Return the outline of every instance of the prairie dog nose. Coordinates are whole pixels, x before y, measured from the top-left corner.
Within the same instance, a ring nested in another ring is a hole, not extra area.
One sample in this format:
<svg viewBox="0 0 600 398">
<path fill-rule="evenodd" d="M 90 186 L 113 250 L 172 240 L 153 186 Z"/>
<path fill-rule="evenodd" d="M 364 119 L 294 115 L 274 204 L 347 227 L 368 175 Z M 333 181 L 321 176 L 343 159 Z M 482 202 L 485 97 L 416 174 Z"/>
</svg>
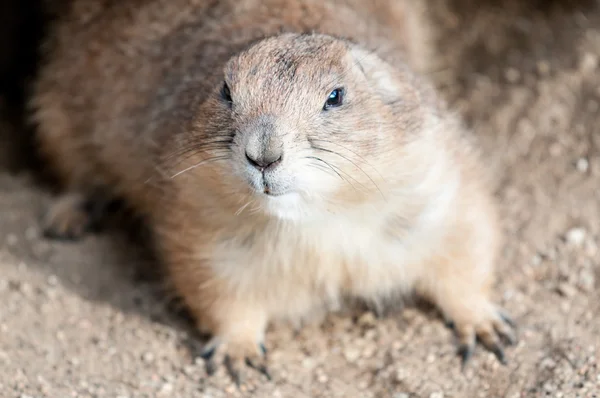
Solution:
<svg viewBox="0 0 600 398">
<path fill-rule="evenodd" d="M 249 147 L 246 150 L 246 158 L 249 163 L 260 171 L 263 171 L 267 169 L 274 168 L 278 164 L 279 164 L 282 158 L 282 150 L 278 150 L 274 148 L 272 150 L 256 151 L 252 151 Z"/>
<path fill-rule="evenodd" d="M 254 121 L 247 126 L 248 141 L 246 142 L 245 154 L 247 162 L 261 172 L 275 167 L 281 162 L 283 155 L 283 144 L 281 140 L 277 135 L 275 126 L 272 119 L 263 116 Z"/>
</svg>

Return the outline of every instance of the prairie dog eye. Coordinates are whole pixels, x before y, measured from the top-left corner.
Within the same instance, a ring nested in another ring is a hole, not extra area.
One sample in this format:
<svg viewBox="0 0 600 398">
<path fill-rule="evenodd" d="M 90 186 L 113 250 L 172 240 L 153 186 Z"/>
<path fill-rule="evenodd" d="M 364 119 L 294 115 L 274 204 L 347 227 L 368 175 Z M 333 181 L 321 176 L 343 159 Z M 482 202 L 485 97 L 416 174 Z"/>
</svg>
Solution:
<svg viewBox="0 0 600 398">
<path fill-rule="evenodd" d="M 337 88 L 331 92 L 328 97 L 326 101 L 323 109 L 326 110 L 340 106 L 343 104 L 344 90 L 343 88 Z"/>
<path fill-rule="evenodd" d="M 227 83 L 223 81 L 223 85 L 221 91 L 221 95 L 224 101 L 225 101 L 231 105 L 232 101 L 232 99 L 230 89 Z"/>
</svg>

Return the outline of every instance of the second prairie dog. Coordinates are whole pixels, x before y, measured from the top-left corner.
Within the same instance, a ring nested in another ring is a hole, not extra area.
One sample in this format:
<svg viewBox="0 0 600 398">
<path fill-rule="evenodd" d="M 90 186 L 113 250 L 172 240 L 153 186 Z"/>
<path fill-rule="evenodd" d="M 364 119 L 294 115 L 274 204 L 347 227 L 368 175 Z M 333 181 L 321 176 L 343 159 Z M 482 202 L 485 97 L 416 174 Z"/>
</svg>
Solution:
<svg viewBox="0 0 600 398">
<path fill-rule="evenodd" d="M 146 0 L 115 2 L 75 0 L 57 23 L 46 44 L 46 61 L 38 78 L 32 104 L 39 131 L 40 148 L 62 179 L 64 191 L 44 220 L 47 233 L 60 237 L 80 237 L 111 198 L 121 198 L 146 218 L 173 283 L 197 319 L 198 328 L 213 335 L 205 350 L 208 357 L 217 347 L 231 356 L 233 373 L 239 376 L 244 358 L 261 365 L 265 359 L 262 351 L 267 323 L 277 319 L 297 320 L 338 304 L 347 295 L 377 303 L 413 292 L 433 302 L 455 327 L 464 360 L 471 355 L 477 337 L 503 361 L 500 337 L 515 341 L 511 321 L 492 300 L 494 270 L 501 239 L 495 206 L 477 150 L 459 122 L 445 109 L 428 82 L 413 71 L 421 33 L 411 21 L 414 15 L 402 1 L 243 0 L 239 1 Z"/>
</svg>

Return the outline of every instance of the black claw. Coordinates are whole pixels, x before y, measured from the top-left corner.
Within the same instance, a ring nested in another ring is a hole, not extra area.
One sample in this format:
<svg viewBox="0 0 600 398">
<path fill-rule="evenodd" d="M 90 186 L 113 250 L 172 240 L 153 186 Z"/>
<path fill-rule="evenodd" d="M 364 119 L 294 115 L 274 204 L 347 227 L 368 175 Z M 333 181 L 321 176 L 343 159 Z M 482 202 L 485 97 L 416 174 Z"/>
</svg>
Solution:
<svg viewBox="0 0 600 398">
<path fill-rule="evenodd" d="M 264 344 L 262 343 L 261 342 L 259 346 L 261 351 L 261 352 L 263 356 L 267 355 L 267 350 Z"/>
<path fill-rule="evenodd" d="M 265 366 L 260 366 L 258 370 L 262 374 L 266 377 L 268 381 L 272 381 L 272 379 L 267 367 Z"/>
<path fill-rule="evenodd" d="M 506 365 L 507 363 L 505 356 L 504 351 L 500 345 L 496 344 L 495 345 L 491 347 L 491 350 L 497 358 L 501 364 Z"/>
<path fill-rule="evenodd" d="M 241 386 L 242 382 L 240 373 L 237 371 L 231 370 L 229 371 L 231 376 L 231 377 L 235 384 L 238 388 Z"/>
<path fill-rule="evenodd" d="M 248 358 L 246 358 L 245 361 L 248 366 L 254 369 L 265 376 L 269 381 L 271 381 L 271 377 L 267 367 L 266 365 L 258 365 L 254 363 Z"/>
<path fill-rule="evenodd" d="M 224 360 L 225 366 L 230 376 L 238 388 L 240 387 L 241 383 L 241 373 L 237 370 L 234 367 L 232 363 L 231 359 L 229 355 L 227 355 Z"/>
<path fill-rule="evenodd" d="M 500 332 L 498 332 L 498 333 L 504 344 L 511 346 L 515 345 L 517 343 L 517 339 L 515 336 Z"/>
<path fill-rule="evenodd" d="M 207 360 L 205 363 L 205 368 L 208 376 L 212 376 L 216 371 L 217 368 L 215 363 L 211 360 Z"/>
<path fill-rule="evenodd" d="M 516 323 L 509 315 L 502 311 L 500 311 L 499 314 L 502 320 L 514 329 L 518 328 L 517 327 Z"/>
<path fill-rule="evenodd" d="M 204 350 L 200 353 L 200 357 L 207 361 L 211 359 L 214 355 L 216 350 L 216 347 L 214 346 L 206 350 Z"/>
<path fill-rule="evenodd" d="M 461 365 L 463 369 L 464 369 L 469 362 L 472 356 L 474 349 L 472 345 L 464 344 L 463 344 L 459 346 L 458 350 L 458 354 L 461 358 Z"/>
</svg>

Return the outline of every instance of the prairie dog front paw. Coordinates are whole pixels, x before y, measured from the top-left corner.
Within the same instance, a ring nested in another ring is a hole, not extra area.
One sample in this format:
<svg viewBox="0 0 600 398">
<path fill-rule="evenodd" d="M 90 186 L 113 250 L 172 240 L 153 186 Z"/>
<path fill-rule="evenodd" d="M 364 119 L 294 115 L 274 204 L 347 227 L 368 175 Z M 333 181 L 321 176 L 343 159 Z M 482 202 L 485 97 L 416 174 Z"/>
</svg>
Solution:
<svg viewBox="0 0 600 398">
<path fill-rule="evenodd" d="M 267 365 L 267 352 L 264 341 L 265 330 L 267 322 L 266 316 L 262 311 L 253 309 L 245 303 L 224 303 L 212 305 L 213 314 L 203 314 L 199 318 L 199 329 L 212 335 L 208 342 L 204 345 L 201 355 L 207 362 L 208 367 L 212 369 L 216 366 L 214 362 L 215 354 L 219 351 L 225 358 L 225 365 L 234 382 L 239 386 L 243 382 L 248 367 L 252 368 L 263 374 L 267 379 L 271 379 Z"/>
</svg>

